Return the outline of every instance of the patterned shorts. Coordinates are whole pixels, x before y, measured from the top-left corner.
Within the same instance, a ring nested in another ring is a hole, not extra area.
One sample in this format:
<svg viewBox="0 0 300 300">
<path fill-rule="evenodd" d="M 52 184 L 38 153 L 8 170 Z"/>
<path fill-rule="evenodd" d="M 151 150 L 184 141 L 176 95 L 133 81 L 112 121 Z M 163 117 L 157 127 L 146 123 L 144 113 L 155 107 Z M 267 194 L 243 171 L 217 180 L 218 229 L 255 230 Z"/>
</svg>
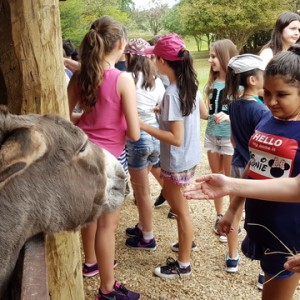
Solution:
<svg viewBox="0 0 300 300">
<path fill-rule="evenodd" d="M 175 184 L 182 185 L 186 185 L 190 183 L 190 181 L 194 175 L 195 174 L 196 166 L 192 167 L 194 168 L 180 172 L 169 172 L 162 169 L 161 170 L 161 178 L 163 178 L 165 180 L 172 180 Z"/>
<path fill-rule="evenodd" d="M 118 160 L 122 166 L 124 170 L 126 175 L 125 181 L 127 184 L 128 180 L 128 162 L 127 157 L 128 155 L 127 148 L 125 147 L 121 154 L 118 158 Z"/>
</svg>

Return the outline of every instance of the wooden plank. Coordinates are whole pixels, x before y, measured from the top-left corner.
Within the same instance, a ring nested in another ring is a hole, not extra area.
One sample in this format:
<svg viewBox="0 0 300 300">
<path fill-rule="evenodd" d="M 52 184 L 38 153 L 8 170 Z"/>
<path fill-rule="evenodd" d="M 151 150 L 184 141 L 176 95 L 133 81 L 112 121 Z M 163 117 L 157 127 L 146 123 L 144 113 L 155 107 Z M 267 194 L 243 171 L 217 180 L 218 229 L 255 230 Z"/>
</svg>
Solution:
<svg viewBox="0 0 300 300">
<path fill-rule="evenodd" d="M 21 300 L 46 300 L 50 299 L 49 295 L 48 282 L 48 278 L 46 260 L 46 256 L 44 242 L 44 236 L 45 235 L 41 234 L 34 237 L 26 242 L 25 247 L 23 267 L 22 281 L 21 292 Z"/>
</svg>

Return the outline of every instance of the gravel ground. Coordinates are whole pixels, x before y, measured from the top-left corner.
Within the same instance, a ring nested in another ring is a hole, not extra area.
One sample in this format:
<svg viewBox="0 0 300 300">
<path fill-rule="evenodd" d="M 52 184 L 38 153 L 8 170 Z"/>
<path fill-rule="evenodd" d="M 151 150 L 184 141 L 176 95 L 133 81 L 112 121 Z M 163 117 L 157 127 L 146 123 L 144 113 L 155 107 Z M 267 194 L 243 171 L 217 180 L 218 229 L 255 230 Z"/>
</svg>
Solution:
<svg viewBox="0 0 300 300">
<path fill-rule="evenodd" d="M 116 278 L 125 284 L 129 289 L 140 292 L 143 300 L 151 299 L 164 300 L 183 300 L 187 299 L 206 300 L 254 300 L 261 299 L 261 292 L 255 287 L 260 268 L 257 261 L 252 261 L 241 255 L 239 271 L 234 274 L 230 274 L 225 271 L 224 260 L 228 245 L 220 243 L 217 236 L 212 231 L 215 219 L 214 205 L 212 201 L 190 201 L 190 207 L 194 228 L 195 238 L 199 251 L 193 252 L 191 258 L 193 274 L 189 277 L 184 279 L 168 280 L 153 276 L 153 269 L 157 266 L 164 263 L 169 256 L 176 258 L 176 253 L 171 251 L 170 244 L 177 241 L 176 221 L 167 218 L 169 207 L 166 205 L 154 210 L 154 231 L 157 243 L 157 250 L 152 252 L 128 249 L 125 245 L 125 232 L 126 227 L 135 225 L 137 221 L 137 209 L 133 202 L 132 193 L 126 199 L 121 212 L 121 218 L 116 237 L 116 257 L 118 265 L 115 271 Z M 93 278 L 84 279 L 86 300 L 94 299 L 97 292 L 99 279 L 98 275 Z M 160 188 L 151 174 L 152 202 L 160 194 Z M 203 160 L 197 171 L 197 175 L 209 173 L 207 160 L 204 154 Z M 300 300 L 300 290 L 296 292 L 295 300 Z M 241 242 L 245 234 L 244 229 L 239 237 Z"/>
</svg>

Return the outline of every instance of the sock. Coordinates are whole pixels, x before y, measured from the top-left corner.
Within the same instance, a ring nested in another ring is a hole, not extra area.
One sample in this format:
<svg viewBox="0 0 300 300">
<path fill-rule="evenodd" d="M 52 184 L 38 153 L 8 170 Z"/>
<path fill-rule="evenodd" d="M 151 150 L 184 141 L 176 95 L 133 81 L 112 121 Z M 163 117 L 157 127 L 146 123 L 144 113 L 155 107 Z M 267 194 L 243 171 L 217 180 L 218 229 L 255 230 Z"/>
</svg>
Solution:
<svg viewBox="0 0 300 300">
<path fill-rule="evenodd" d="M 88 267 L 94 266 L 94 265 L 98 263 L 86 263 L 84 264 Z"/>
<path fill-rule="evenodd" d="M 177 261 L 179 265 L 179 267 L 184 269 L 190 266 L 190 262 L 185 263 L 181 262 L 178 260 Z"/>
<path fill-rule="evenodd" d="M 147 242 L 148 242 L 154 238 L 153 231 L 148 232 L 142 231 L 143 237 L 143 239 Z"/>
</svg>

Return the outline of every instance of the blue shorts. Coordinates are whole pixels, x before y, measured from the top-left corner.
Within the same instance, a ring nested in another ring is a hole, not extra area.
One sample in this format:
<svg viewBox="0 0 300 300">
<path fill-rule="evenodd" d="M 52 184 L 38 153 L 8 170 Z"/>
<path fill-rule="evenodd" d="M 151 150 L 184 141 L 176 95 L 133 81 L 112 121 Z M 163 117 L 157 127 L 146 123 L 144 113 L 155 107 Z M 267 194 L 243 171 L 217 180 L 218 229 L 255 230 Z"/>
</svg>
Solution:
<svg viewBox="0 0 300 300">
<path fill-rule="evenodd" d="M 261 268 L 264 272 L 264 273 L 270 277 L 274 276 L 280 272 L 283 271 L 283 272 L 276 276 L 276 279 L 284 279 L 290 277 L 295 273 L 285 270 L 283 266 L 287 259 L 286 258 L 287 254 L 270 254 L 268 249 L 261 246 L 253 241 L 246 235 L 245 239 L 243 240 L 241 248 L 244 255 L 249 258 L 253 260 L 259 260 Z M 284 249 L 280 251 L 286 252 L 288 251 Z"/>
<path fill-rule="evenodd" d="M 246 237 L 242 244 L 243 253 L 248 257 L 252 259 L 260 260 L 261 267 L 266 274 L 272 277 L 284 270 L 283 266 L 286 261 L 286 257 L 289 256 L 288 251 L 283 244 L 284 244 L 294 253 L 300 252 L 300 220 L 299 215 L 300 207 L 300 203 L 293 203 L 264 201 L 256 199 L 248 199 L 247 197 L 245 204 L 245 222 L 244 227 L 247 233 Z M 281 279 L 291 276 L 294 272 L 285 271 L 279 274 L 276 278 Z"/>
<path fill-rule="evenodd" d="M 127 139 L 126 145 L 127 143 L 128 157 L 128 165 L 129 169 L 134 169 L 139 170 L 147 168 L 149 164 L 154 165 L 159 162 L 160 152 L 160 141 L 143 131 L 141 131 L 140 139 L 136 142 L 132 142 Z"/>
</svg>

